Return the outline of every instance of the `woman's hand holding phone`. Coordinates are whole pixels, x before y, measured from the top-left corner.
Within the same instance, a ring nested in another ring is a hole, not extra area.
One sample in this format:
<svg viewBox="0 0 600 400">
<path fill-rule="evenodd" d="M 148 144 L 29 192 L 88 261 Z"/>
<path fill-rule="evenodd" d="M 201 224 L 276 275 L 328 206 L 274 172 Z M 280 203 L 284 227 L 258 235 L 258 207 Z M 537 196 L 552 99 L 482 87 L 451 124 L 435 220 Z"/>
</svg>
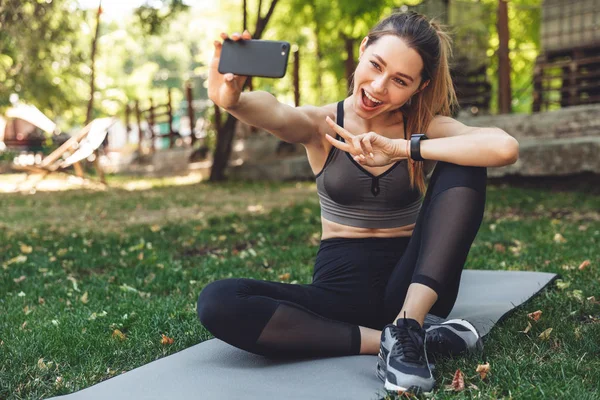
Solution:
<svg viewBox="0 0 600 400">
<path fill-rule="evenodd" d="M 212 59 L 210 65 L 208 77 L 208 96 L 213 102 L 224 109 L 228 109 L 236 106 L 239 100 L 247 76 L 240 76 L 229 73 L 223 74 L 219 73 L 218 69 L 222 46 L 222 42 L 214 41 L 215 51 Z M 242 40 L 250 40 L 251 36 L 248 31 L 244 31 L 241 35 L 237 33 L 232 34 L 230 39 L 235 41 Z M 224 41 L 230 37 L 225 33 L 221 33 L 221 37 Z"/>
</svg>

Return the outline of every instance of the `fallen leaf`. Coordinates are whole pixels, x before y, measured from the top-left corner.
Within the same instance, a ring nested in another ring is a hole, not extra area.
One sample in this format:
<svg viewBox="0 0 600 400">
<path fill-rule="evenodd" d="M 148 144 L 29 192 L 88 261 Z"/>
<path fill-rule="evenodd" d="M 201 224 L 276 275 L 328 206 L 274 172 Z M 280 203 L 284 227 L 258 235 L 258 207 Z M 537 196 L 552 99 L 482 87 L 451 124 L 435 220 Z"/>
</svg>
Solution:
<svg viewBox="0 0 600 400">
<path fill-rule="evenodd" d="M 141 261 L 144 259 L 144 253 L 142 252 L 140 252 L 137 257 L 138 260 Z"/>
<path fill-rule="evenodd" d="M 64 256 L 66 253 L 67 255 L 68 249 L 64 248 L 62 248 L 58 250 L 56 255 L 60 257 Z"/>
<path fill-rule="evenodd" d="M 570 282 L 566 282 L 560 279 L 559 278 L 556 282 L 556 285 L 558 289 L 563 290 L 569 287 L 570 286 Z"/>
<path fill-rule="evenodd" d="M 572 290 L 568 295 L 583 303 L 584 299 L 583 291 L 581 290 Z"/>
<path fill-rule="evenodd" d="M 20 249 L 21 253 L 28 254 L 30 254 L 33 250 L 33 248 L 32 247 L 25 244 L 21 244 L 20 247 Z"/>
<path fill-rule="evenodd" d="M 138 291 L 137 289 L 126 284 L 122 284 L 121 286 L 120 284 L 120 289 L 125 292 L 132 292 L 137 293 Z"/>
<path fill-rule="evenodd" d="M 578 268 L 581 272 L 583 270 L 591 264 L 592 263 L 588 260 L 583 261 L 579 266 Z"/>
<path fill-rule="evenodd" d="M 595 297 L 596 296 L 591 296 L 586 299 L 589 301 L 593 304 L 600 304 L 600 301 L 597 301 Z"/>
<path fill-rule="evenodd" d="M 144 280 L 144 282 L 147 286 L 149 284 L 155 279 L 156 275 L 154 273 L 150 273 Z"/>
<path fill-rule="evenodd" d="M 58 376 L 55 381 L 55 385 L 57 386 L 61 386 L 63 382 L 63 378 L 60 376 Z"/>
<path fill-rule="evenodd" d="M 15 283 L 19 283 L 25 280 L 27 276 L 23 275 L 18 278 L 14 278 L 13 280 Z"/>
<path fill-rule="evenodd" d="M 471 383 L 470 385 L 469 383 L 469 389 L 479 390 L 479 388 L 475 385 Z"/>
<path fill-rule="evenodd" d="M 81 296 L 80 300 L 82 303 L 87 304 L 89 300 L 88 299 L 88 293 L 87 291 Z"/>
<path fill-rule="evenodd" d="M 553 328 L 549 328 L 545 330 L 539 335 L 539 338 L 543 340 L 548 340 L 551 332 L 552 332 Z"/>
<path fill-rule="evenodd" d="M 164 345 L 168 345 L 173 344 L 174 341 L 175 340 L 163 334 L 162 335 L 161 344 Z"/>
<path fill-rule="evenodd" d="M 78 287 L 77 280 L 72 276 L 68 276 L 66 279 L 72 282 L 73 288 L 76 292 L 78 292 L 80 291 Z"/>
<path fill-rule="evenodd" d="M 115 329 L 112 334 L 112 337 L 118 339 L 122 341 L 126 339 L 125 333 L 124 335 L 119 329 Z"/>
<path fill-rule="evenodd" d="M 557 232 L 554 236 L 553 241 L 556 243 L 566 243 L 567 241 L 563 236 L 562 234 L 558 233 Z"/>
<path fill-rule="evenodd" d="M 38 304 L 42 305 L 45 304 L 45 299 L 41 297 L 39 297 L 38 300 Z"/>
<path fill-rule="evenodd" d="M 158 225 L 152 225 L 150 228 L 151 231 L 153 232 L 157 232 L 161 230 L 161 227 Z"/>
<path fill-rule="evenodd" d="M 486 378 L 487 375 L 490 371 L 490 364 L 488 363 L 484 364 L 477 365 L 476 372 L 479 373 L 480 377 L 482 380 Z"/>
<path fill-rule="evenodd" d="M 8 260 L 3 264 L 3 268 L 6 269 L 7 269 L 8 266 L 15 263 L 23 263 L 27 261 L 27 256 L 23 255 L 20 255 Z"/>
<path fill-rule="evenodd" d="M 464 375 L 460 369 L 457 369 L 454 375 L 451 385 L 448 385 L 448 389 L 450 389 L 454 391 L 461 391 L 465 389 L 464 379 Z"/>
<path fill-rule="evenodd" d="M 581 327 L 576 327 L 574 331 L 575 338 L 578 340 L 580 340 L 582 336 L 581 331 Z"/>
<path fill-rule="evenodd" d="M 528 314 L 528 317 L 534 321 L 536 321 L 536 322 L 541 318 L 542 312 L 541 310 L 538 310 L 534 312 Z"/>
<path fill-rule="evenodd" d="M 30 314 L 30 313 L 34 311 L 30 309 L 28 305 L 24 307 L 23 310 L 23 311 L 25 314 L 26 315 Z"/>
<path fill-rule="evenodd" d="M 500 243 L 495 243 L 493 247 L 495 251 L 500 252 L 498 253 L 503 253 L 507 250 L 506 249 L 504 245 Z"/>
<path fill-rule="evenodd" d="M 580 225 L 578 228 L 579 231 L 586 231 L 588 228 L 588 226 L 584 225 Z"/>
<path fill-rule="evenodd" d="M 47 365 L 44 363 L 44 359 L 42 358 L 40 358 L 37 363 L 38 368 L 42 370 L 46 370 L 47 369 Z"/>
<path fill-rule="evenodd" d="M 290 279 L 291 275 L 290 273 L 286 273 L 279 275 L 278 279 L 286 281 Z"/>
<path fill-rule="evenodd" d="M 526 334 L 531 330 L 532 326 L 530 322 L 528 320 L 527 326 L 523 331 L 519 331 L 521 332 L 525 334 Z"/>
</svg>

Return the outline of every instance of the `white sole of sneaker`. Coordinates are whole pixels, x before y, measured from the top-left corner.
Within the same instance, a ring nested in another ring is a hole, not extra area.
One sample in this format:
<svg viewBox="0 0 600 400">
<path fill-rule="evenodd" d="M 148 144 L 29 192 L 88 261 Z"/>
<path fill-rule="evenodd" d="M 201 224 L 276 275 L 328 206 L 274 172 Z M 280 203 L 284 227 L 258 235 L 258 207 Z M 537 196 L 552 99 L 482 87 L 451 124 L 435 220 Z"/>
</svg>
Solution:
<svg viewBox="0 0 600 400">
<path fill-rule="evenodd" d="M 459 319 L 453 319 L 444 322 L 440 325 L 450 324 L 450 323 L 462 325 L 470 330 L 478 337 L 480 337 L 480 335 L 474 326 L 469 322 L 465 320 Z"/>
<path fill-rule="evenodd" d="M 463 319 L 453 319 L 443 322 L 441 325 L 453 323 L 454 324 L 462 325 L 474 333 L 477 338 L 476 349 L 472 351 L 481 351 L 483 348 L 482 338 L 481 336 L 475 327 L 469 322 Z"/>
<path fill-rule="evenodd" d="M 425 391 L 424 391 L 419 387 L 412 386 L 408 388 L 401 387 L 391 383 L 390 382 L 386 380 L 384 386 L 387 391 L 395 392 L 410 393 L 417 395 L 421 394 L 426 395 L 426 396 L 431 394 L 432 393 L 431 389 L 429 392 Z"/>
</svg>

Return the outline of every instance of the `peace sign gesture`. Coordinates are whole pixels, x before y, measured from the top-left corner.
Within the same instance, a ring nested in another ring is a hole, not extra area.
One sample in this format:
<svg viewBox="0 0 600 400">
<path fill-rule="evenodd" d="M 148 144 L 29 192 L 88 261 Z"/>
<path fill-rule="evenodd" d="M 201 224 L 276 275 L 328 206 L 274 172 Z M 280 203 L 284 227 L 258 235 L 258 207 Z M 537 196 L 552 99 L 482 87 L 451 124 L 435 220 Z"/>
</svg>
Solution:
<svg viewBox="0 0 600 400">
<path fill-rule="evenodd" d="M 345 143 L 327 134 L 326 139 L 335 147 L 351 154 L 356 162 L 365 165 L 374 167 L 387 165 L 399 160 L 407 158 L 406 147 L 406 140 L 402 139 L 391 139 L 378 134 L 374 132 L 370 132 L 357 135 L 351 133 L 334 122 L 331 118 L 327 117 L 326 121 L 332 129 L 340 135 L 345 141 Z"/>
</svg>

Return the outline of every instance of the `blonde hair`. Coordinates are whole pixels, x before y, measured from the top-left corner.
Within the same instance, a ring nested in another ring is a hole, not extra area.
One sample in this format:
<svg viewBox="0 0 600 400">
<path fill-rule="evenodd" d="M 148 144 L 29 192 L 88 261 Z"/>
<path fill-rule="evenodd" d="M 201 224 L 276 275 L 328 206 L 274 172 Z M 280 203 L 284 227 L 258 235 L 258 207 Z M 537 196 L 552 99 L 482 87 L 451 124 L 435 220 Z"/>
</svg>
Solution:
<svg viewBox="0 0 600 400">
<path fill-rule="evenodd" d="M 405 139 L 409 139 L 412 133 L 425 133 L 430 123 L 436 115 L 450 116 L 454 107 L 458 104 L 450 73 L 449 60 L 452 54 L 451 43 L 451 38 L 442 26 L 433 20 L 429 21 L 425 16 L 414 12 L 405 13 L 395 13 L 380 21 L 368 34 L 367 46 L 373 44 L 380 38 L 387 35 L 394 35 L 403 39 L 408 47 L 417 51 L 423 60 L 423 69 L 421 74 L 422 84 L 429 80 L 429 84 L 423 89 L 417 92 L 411 99 L 410 104 L 406 103 L 401 109 L 406 122 L 407 132 L 405 132 Z M 411 185 L 418 188 L 421 192 L 425 191 L 425 171 L 424 162 L 408 162 L 408 166 Z"/>
</svg>

